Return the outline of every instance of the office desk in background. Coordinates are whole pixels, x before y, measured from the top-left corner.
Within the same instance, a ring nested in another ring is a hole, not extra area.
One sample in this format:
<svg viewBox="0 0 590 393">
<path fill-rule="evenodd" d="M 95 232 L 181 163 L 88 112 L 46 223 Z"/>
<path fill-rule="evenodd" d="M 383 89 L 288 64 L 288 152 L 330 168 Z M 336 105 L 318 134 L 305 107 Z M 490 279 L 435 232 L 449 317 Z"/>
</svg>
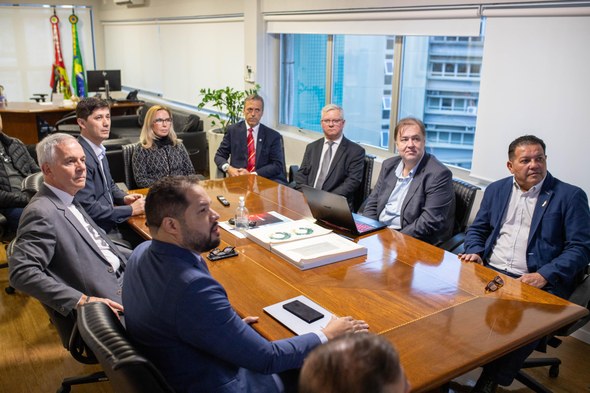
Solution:
<svg viewBox="0 0 590 393">
<path fill-rule="evenodd" d="M 75 111 L 75 107 L 66 107 L 55 105 L 48 103 L 26 102 L 9 102 L 8 104 L 0 107 L 0 115 L 3 121 L 3 132 L 8 135 L 19 139 L 26 144 L 36 144 L 39 140 L 38 120 L 46 121 L 49 125 L 53 126 L 56 122 L 64 117 L 68 113 Z M 111 107 L 111 115 L 115 115 L 134 114 L 138 108 L 144 104 L 143 102 L 115 102 Z"/>
<path fill-rule="evenodd" d="M 506 284 L 496 292 L 485 294 L 484 287 L 497 273 L 480 265 L 460 262 L 455 255 L 387 228 L 358 239 L 368 250 L 368 255 L 308 270 L 302 271 L 247 239 L 238 239 L 221 229 L 222 247 L 227 244 L 236 246 L 240 256 L 215 262 L 206 259 L 211 273 L 226 289 L 231 303 L 241 316 L 258 315 L 261 320 L 252 326 L 268 339 L 274 340 L 293 336 L 291 332 L 262 311 L 263 307 L 300 295 L 304 295 L 337 315 L 350 315 L 368 322 L 372 331 L 389 339 L 398 349 L 413 391 L 420 392 L 435 388 L 471 370 L 545 335 L 585 315 L 586 309 L 515 280 L 504 277 Z M 224 221 L 233 216 L 240 196 L 244 196 L 251 215 L 273 210 L 293 219 L 312 216 L 301 193 L 258 176 L 248 176 L 206 181 L 201 183 L 211 198 L 213 207 Z M 130 223 L 145 237 L 149 238 L 144 216 L 131 217 Z M 226 208 L 217 201 L 216 195 L 223 195 L 232 204 Z"/>
</svg>

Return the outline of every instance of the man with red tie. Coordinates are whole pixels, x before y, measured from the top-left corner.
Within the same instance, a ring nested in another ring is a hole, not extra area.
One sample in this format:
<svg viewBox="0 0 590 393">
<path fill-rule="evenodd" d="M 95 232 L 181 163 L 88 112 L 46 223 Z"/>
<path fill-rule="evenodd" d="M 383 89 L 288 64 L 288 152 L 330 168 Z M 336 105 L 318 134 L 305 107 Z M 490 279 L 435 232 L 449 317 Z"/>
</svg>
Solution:
<svg viewBox="0 0 590 393">
<path fill-rule="evenodd" d="M 253 173 L 278 182 L 286 183 L 283 141 L 282 136 L 276 131 L 260 123 L 264 108 L 264 102 L 261 96 L 254 94 L 245 98 L 244 111 L 245 120 L 233 125 L 229 126 L 222 142 L 215 155 L 215 162 L 218 168 L 230 176 L 237 176 Z"/>
</svg>

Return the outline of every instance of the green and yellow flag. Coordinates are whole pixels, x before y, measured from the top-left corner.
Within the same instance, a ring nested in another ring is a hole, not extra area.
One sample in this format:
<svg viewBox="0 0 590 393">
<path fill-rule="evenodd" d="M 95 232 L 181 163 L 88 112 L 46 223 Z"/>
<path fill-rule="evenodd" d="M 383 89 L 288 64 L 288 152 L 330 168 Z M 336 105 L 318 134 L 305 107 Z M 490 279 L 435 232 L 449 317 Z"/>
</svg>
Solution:
<svg viewBox="0 0 590 393">
<path fill-rule="evenodd" d="M 69 19 L 71 24 L 72 34 L 73 57 L 72 68 L 72 86 L 73 94 L 79 97 L 86 97 L 87 87 L 83 62 L 78 37 L 77 26 L 78 18 L 73 12 Z"/>
</svg>

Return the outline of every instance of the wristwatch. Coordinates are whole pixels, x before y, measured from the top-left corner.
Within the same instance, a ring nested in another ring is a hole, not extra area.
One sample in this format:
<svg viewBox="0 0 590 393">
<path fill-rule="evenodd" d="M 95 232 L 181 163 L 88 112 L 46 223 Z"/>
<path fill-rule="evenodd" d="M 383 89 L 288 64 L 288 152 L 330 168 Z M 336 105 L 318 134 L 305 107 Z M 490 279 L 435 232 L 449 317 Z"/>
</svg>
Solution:
<svg viewBox="0 0 590 393">
<path fill-rule="evenodd" d="M 229 169 L 230 165 L 229 163 L 224 163 L 226 164 L 223 164 L 221 168 L 223 172 L 227 173 L 228 169 Z"/>
</svg>

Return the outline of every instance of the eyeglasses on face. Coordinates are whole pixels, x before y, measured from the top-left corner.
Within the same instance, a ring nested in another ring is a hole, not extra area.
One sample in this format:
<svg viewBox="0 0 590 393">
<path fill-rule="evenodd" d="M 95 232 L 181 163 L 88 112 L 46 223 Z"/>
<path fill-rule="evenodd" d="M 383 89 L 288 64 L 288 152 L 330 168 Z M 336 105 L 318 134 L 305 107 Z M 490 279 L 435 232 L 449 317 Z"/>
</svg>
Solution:
<svg viewBox="0 0 590 393">
<path fill-rule="evenodd" d="M 166 119 L 160 118 L 158 118 L 154 120 L 154 123 L 162 124 L 164 123 L 168 123 L 168 124 L 172 122 L 172 119 L 170 118 L 164 118 Z"/>
<path fill-rule="evenodd" d="M 322 119 L 321 122 L 325 124 L 333 124 L 338 125 L 342 123 L 343 121 L 343 119 Z"/>
<path fill-rule="evenodd" d="M 497 291 L 500 288 L 504 286 L 504 282 L 502 278 L 499 276 L 497 276 L 486 285 L 485 290 L 486 293 L 493 292 Z"/>
</svg>

